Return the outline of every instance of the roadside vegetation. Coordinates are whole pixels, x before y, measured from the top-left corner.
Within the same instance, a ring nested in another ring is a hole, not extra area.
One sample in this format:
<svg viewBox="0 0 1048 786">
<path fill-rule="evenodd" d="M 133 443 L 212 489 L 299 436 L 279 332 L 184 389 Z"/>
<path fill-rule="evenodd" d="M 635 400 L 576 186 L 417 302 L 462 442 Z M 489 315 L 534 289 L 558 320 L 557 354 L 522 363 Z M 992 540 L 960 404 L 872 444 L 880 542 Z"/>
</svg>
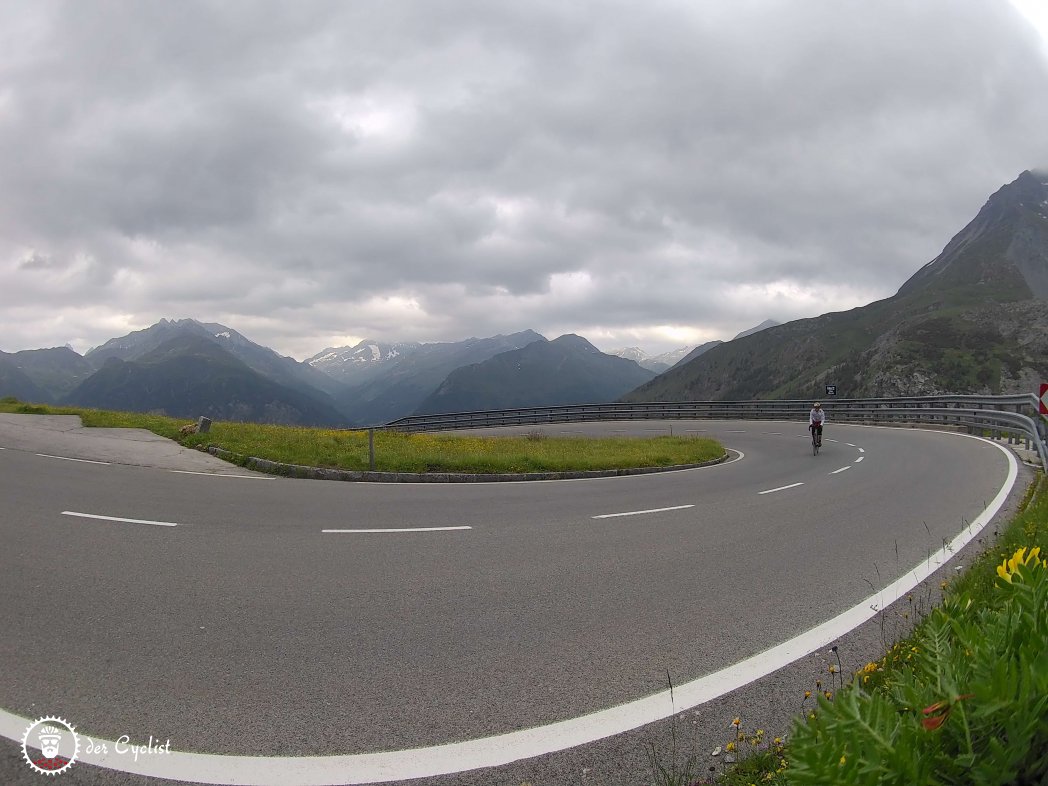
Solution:
<svg viewBox="0 0 1048 786">
<path fill-rule="evenodd" d="M 892 644 L 883 657 L 847 677 L 834 664 L 797 700 L 802 709 L 788 735 L 769 739 L 760 728 L 749 730 L 737 718 L 724 743 L 701 762 L 694 758 L 671 769 L 652 758 L 652 786 L 749 786 L 758 784 L 860 786 L 1030 786 L 1048 783 L 1048 479 L 1041 475 L 1028 491 L 1019 513 L 999 534 L 995 545 L 979 556 L 955 582 L 942 582 L 943 602 L 925 613 L 911 633 Z"/>
<path fill-rule="evenodd" d="M 497 473 L 564 472 L 676 466 L 701 463 L 724 456 L 724 448 L 714 440 L 694 436 L 666 435 L 640 438 L 624 437 L 594 439 L 574 436 L 547 436 L 537 432 L 515 437 L 479 437 L 451 433 L 429 434 L 409 434 L 378 430 L 374 434 L 375 471 L 417 473 L 429 472 L 493 474 Z M 255 457 L 286 464 L 360 471 L 370 469 L 369 436 L 367 430 L 340 430 L 215 421 L 207 434 L 179 434 L 186 421 L 158 415 L 24 404 L 9 398 L 0 400 L 0 412 L 79 415 L 85 426 L 98 427 L 143 428 L 191 447 L 214 445 L 242 457 Z"/>
</svg>

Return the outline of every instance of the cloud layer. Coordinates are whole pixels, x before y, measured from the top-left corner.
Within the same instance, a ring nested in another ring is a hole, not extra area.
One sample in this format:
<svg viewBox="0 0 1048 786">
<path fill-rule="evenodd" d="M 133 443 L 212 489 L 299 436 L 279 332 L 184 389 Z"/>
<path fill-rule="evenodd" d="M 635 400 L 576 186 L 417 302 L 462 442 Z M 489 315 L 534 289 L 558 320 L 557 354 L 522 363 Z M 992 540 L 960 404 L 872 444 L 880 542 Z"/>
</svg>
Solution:
<svg viewBox="0 0 1048 786">
<path fill-rule="evenodd" d="M 1027 168 L 1048 168 L 1048 59 L 1036 32 L 1011 6 L 993 0 L 906 2 L 743 0 L 723 4 L 453 0 L 446 2 L 45 2 L 0 7 L 0 351 L 71 344 L 80 351 L 164 317 L 224 322 L 262 343 L 299 358 L 357 339 L 452 340 L 532 328 L 549 336 L 577 331 L 604 349 L 633 344 L 654 351 L 730 336 L 769 317 L 780 321 L 858 306 L 891 294 L 976 213 L 989 194 Z"/>
</svg>

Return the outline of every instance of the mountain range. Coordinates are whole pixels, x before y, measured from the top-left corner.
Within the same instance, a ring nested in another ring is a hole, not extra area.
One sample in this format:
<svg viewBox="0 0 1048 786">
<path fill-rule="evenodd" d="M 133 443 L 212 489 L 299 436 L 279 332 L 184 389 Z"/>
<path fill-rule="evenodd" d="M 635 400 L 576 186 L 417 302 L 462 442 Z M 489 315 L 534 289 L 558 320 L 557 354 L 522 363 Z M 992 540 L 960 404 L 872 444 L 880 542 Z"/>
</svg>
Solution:
<svg viewBox="0 0 1048 786">
<path fill-rule="evenodd" d="M 416 413 L 626 401 L 731 400 L 822 397 L 831 383 L 842 397 L 1033 391 L 1048 374 L 1048 176 L 1026 172 L 991 196 L 975 218 L 950 241 L 940 255 L 917 271 L 893 296 L 859 308 L 781 324 L 768 320 L 726 342 L 717 341 L 652 357 L 633 347 L 603 354 L 584 338 L 570 334 L 551 340 L 533 331 L 444 343 L 364 341 L 353 347 L 329 347 L 303 362 L 284 357 L 225 326 L 188 319 L 168 320 L 111 340 L 81 356 L 68 347 L 0 353 L 0 395 L 33 402 L 67 404 L 195 417 L 302 425 L 373 426 Z"/>
<path fill-rule="evenodd" d="M 301 363 L 255 343 L 227 326 L 188 319 L 162 320 L 152 326 L 109 341 L 81 356 L 68 347 L 0 354 L 0 395 L 27 401 L 155 413 L 194 419 L 202 414 L 213 419 L 321 426 L 373 426 L 415 413 L 423 405 L 452 407 L 497 406 L 501 396 L 522 400 L 509 392 L 520 381 L 477 383 L 494 397 L 464 396 L 459 383 L 464 374 L 499 374 L 515 352 L 526 350 L 526 362 L 534 388 L 527 400 L 535 405 L 613 400 L 655 375 L 633 362 L 601 353 L 584 339 L 568 336 L 552 341 L 533 331 L 433 344 L 366 341 L 354 347 L 330 348 Z"/>
<path fill-rule="evenodd" d="M 435 391 L 418 405 L 417 414 L 566 405 L 613 401 L 654 377 L 655 373 L 638 365 L 635 361 L 602 353 L 584 338 L 569 333 L 551 341 L 539 339 L 517 350 L 502 352 L 483 362 L 461 367 L 451 372 Z"/>
</svg>

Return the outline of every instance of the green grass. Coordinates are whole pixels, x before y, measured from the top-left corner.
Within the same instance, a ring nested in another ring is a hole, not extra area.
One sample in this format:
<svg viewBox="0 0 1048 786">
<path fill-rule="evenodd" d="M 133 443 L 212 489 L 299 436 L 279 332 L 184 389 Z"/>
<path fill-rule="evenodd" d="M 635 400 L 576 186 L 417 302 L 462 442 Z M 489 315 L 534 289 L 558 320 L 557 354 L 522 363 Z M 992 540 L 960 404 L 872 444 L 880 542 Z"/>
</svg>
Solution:
<svg viewBox="0 0 1048 786">
<path fill-rule="evenodd" d="M 375 470 L 391 472 L 479 473 L 563 472 L 661 467 L 700 463 L 721 457 L 725 449 L 714 440 L 691 436 L 624 437 L 593 439 L 581 437 L 546 437 L 537 433 L 516 437 L 484 437 L 449 434 L 415 434 L 375 431 Z M 214 445 L 241 456 L 250 456 L 288 464 L 359 471 L 369 469 L 368 432 L 228 422 L 214 422 L 209 433 L 179 437 L 179 429 L 186 421 L 155 415 L 24 404 L 8 399 L 0 400 L 0 411 L 33 414 L 79 414 L 85 426 L 143 428 L 191 447 Z"/>
</svg>

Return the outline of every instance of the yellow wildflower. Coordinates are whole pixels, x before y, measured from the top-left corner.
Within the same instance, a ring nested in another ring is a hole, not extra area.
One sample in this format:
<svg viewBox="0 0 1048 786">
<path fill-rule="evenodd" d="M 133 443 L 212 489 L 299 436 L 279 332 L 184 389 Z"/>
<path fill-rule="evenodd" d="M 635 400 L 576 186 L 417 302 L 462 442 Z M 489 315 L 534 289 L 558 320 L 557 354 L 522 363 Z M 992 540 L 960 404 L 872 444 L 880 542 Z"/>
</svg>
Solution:
<svg viewBox="0 0 1048 786">
<path fill-rule="evenodd" d="M 1048 567 L 1048 561 L 1040 560 L 1040 547 L 1036 547 L 1030 550 L 1028 555 L 1026 546 L 1017 550 L 1011 558 L 1006 558 L 996 569 L 998 576 L 1010 584 L 1020 565 L 1030 568 L 1034 568 L 1042 566 Z"/>
</svg>

